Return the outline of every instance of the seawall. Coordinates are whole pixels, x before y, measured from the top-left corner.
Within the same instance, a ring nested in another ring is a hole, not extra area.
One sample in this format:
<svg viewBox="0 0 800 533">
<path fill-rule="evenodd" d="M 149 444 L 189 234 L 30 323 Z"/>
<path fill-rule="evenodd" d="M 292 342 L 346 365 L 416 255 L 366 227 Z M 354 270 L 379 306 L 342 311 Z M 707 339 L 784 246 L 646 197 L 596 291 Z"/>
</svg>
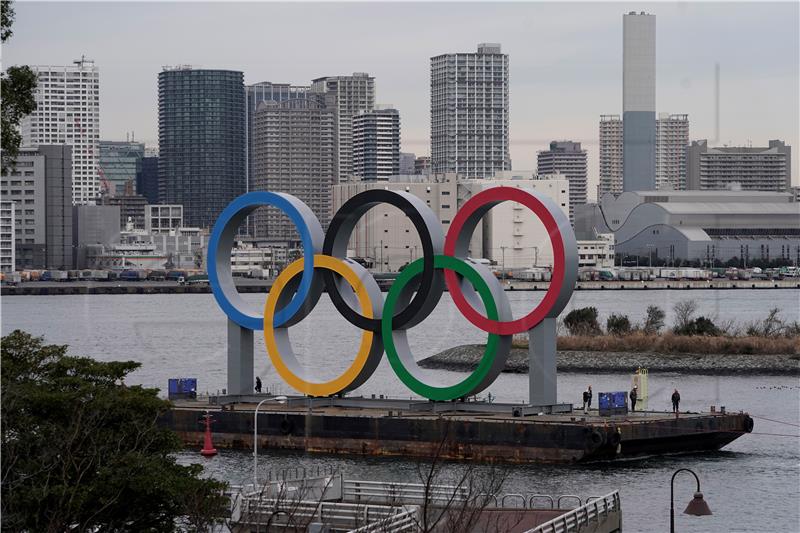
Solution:
<svg viewBox="0 0 800 533">
<path fill-rule="evenodd" d="M 624 352 L 559 351 L 557 355 L 557 367 L 559 372 L 602 373 L 631 373 L 638 367 L 646 368 L 651 372 L 671 372 L 688 374 L 711 375 L 761 374 L 766 375 L 800 375 L 800 355 L 687 354 L 630 353 Z M 455 371 L 473 371 L 484 352 L 484 345 L 463 345 L 449 349 L 418 362 L 422 367 Z M 512 348 L 504 371 L 515 373 L 528 373 L 528 352 L 526 348 Z"/>
</svg>

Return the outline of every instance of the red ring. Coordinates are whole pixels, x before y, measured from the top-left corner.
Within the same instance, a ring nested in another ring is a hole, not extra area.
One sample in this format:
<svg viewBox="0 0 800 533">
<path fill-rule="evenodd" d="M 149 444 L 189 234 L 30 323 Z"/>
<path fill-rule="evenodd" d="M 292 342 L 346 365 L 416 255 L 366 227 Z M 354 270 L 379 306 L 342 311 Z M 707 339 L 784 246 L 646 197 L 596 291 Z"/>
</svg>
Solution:
<svg viewBox="0 0 800 533">
<path fill-rule="evenodd" d="M 546 318 L 558 299 L 565 276 L 565 253 L 563 239 L 557 223 L 547 206 L 534 196 L 521 189 L 512 187 L 494 187 L 480 192 L 467 201 L 457 213 L 452 221 L 445 240 L 444 255 L 455 256 L 456 243 L 463 226 L 472 213 L 489 202 L 515 201 L 528 207 L 543 223 L 551 241 L 554 259 L 553 271 L 549 287 L 543 299 L 538 306 L 525 316 L 513 321 L 496 321 L 484 317 L 469 304 L 462 293 L 456 273 L 445 269 L 446 284 L 456 306 L 471 323 L 485 332 L 501 335 L 509 335 L 524 332 L 533 328 Z"/>
</svg>

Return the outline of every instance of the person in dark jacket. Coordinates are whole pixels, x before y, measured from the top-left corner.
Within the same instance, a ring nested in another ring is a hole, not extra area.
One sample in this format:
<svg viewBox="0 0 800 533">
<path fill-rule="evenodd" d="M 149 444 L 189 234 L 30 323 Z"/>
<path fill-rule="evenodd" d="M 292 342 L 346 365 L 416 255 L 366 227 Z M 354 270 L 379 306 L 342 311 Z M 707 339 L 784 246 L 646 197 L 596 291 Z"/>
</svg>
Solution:
<svg viewBox="0 0 800 533">
<path fill-rule="evenodd" d="M 592 389 L 590 385 L 587 390 L 583 392 L 582 398 L 583 400 L 583 411 L 585 415 L 591 409 L 592 393 Z"/>
<path fill-rule="evenodd" d="M 677 414 L 679 412 L 680 394 L 676 388 L 671 396 L 673 412 Z"/>
<path fill-rule="evenodd" d="M 629 396 L 631 403 L 631 411 L 635 411 L 635 408 L 638 396 L 638 387 L 634 386 L 632 390 L 630 392 Z"/>
<path fill-rule="evenodd" d="M 260 377 L 256 376 L 255 383 L 255 389 L 256 393 L 261 393 L 262 391 L 262 383 L 260 379 Z"/>
</svg>

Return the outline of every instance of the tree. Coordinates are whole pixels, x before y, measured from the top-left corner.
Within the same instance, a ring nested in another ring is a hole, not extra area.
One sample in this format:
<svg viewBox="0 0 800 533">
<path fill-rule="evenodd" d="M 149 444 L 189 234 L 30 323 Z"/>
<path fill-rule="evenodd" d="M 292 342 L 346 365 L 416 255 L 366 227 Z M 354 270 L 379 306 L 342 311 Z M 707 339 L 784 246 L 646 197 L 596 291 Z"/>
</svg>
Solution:
<svg viewBox="0 0 800 533">
<path fill-rule="evenodd" d="M 571 310 L 565 317 L 563 322 L 572 336 L 597 335 L 601 333 L 600 327 L 598 321 L 598 310 L 594 307 L 588 307 Z"/>
<path fill-rule="evenodd" d="M 206 516 L 219 516 L 227 506 L 223 483 L 198 477 L 202 469 L 200 465 L 183 466 L 177 464 L 171 454 L 181 449 L 181 442 L 175 433 L 158 425 L 158 419 L 171 405 L 158 397 L 157 390 L 123 384 L 125 377 L 140 365 L 134 362 L 100 362 L 89 358 L 66 355 L 67 346 L 44 345 L 43 340 L 17 330 L 2 339 L 0 354 L 3 415 L 2 434 L 2 513 L 4 530 L 45 532 L 76 531 L 171 531 L 191 528 L 199 520 L 195 502 L 204 501 Z"/>
<path fill-rule="evenodd" d="M 643 329 L 646 334 L 652 335 L 656 335 L 664 326 L 665 312 L 660 307 L 653 305 L 647 306 L 646 314 L 646 318 Z"/>
<path fill-rule="evenodd" d="M 675 315 L 675 323 L 673 328 L 675 331 L 687 329 L 693 321 L 695 312 L 697 311 L 697 303 L 693 300 L 683 300 L 676 303 L 673 308 Z"/>
<path fill-rule="evenodd" d="M 631 324 L 627 315 L 622 315 L 612 314 L 607 318 L 606 329 L 609 334 L 617 336 L 623 336 L 631 333 Z"/>
<path fill-rule="evenodd" d="M 1 118 L 2 170 L 3 174 L 12 166 L 19 152 L 21 137 L 18 127 L 21 120 L 36 109 L 36 104 L 34 93 L 37 83 L 36 74 L 27 66 L 11 66 L 1 76 L 2 113 Z M 13 32 L 11 28 L 15 14 L 10 1 L 0 0 L 0 35 L 3 44 L 12 36 Z"/>
</svg>

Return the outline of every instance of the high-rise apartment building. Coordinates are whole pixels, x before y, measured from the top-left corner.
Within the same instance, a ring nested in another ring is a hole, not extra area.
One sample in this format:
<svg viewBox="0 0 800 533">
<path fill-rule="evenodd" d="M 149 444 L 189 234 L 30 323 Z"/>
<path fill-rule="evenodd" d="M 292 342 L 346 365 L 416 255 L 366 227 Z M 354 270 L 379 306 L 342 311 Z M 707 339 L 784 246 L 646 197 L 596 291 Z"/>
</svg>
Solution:
<svg viewBox="0 0 800 533">
<path fill-rule="evenodd" d="M 32 70 L 37 74 L 38 81 L 35 94 L 37 109 L 21 121 L 22 146 L 31 146 L 65 144 L 72 146 L 72 203 L 77 204 L 94 204 L 99 196 L 98 163 L 98 150 L 100 117 L 99 110 L 99 70 L 93 61 L 82 58 L 67 66 L 31 66 Z"/>
<path fill-rule="evenodd" d="M 689 144 L 689 125 L 688 114 L 678 114 L 660 113 L 657 120 L 656 141 L 656 164 L 655 185 L 657 190 L 686 190 L 686 151 Z"/>
<path fill-rule="evenodd" d="M 623 156 L 623 121 L 619 115 L 601 115 L 599 126 L 599 174 L 598 201 L 605 193 L 622 194 Z"/>
<path fill-rule="evenodd" d="M 0 200 L 0 272 L 6 273 L 16 271 L 15 245 L 15 202 L 8 200 Z"/>
<path fill-rule="evenodd" d="M 655 189 L 656 153 L 655 77 L 656 73 L 656 26 L 655 15 L 631 12 L 623 16 L 623 191 L 650 190 Z"/>
<path fill-rule="evenodd" d="M 0 177 L 0 193 L 4 200 L 14 202 L 14 231 L 16 264 L 19 269 L 70 269 L 72 265 L 72 228 L 73 190 L 71 176 L 73 166 L 71 158 L 72 147 L 68 143 L 20 148 L 15 164 Z"/>
<path fill-rule="evenodd" d="M 144 144 L 130 141 L 101 141 L 99 143 L 99 162 L 98 171 L 100 179 L 100 187 L 101 195 L 113 196 L 131 194 L 135 192 L 137 176 L 141 169 L 141 161 L 144 156 Z"/>
<path fill-rule="evenodd" d="M 362 111 L 371 111 L 375 106 L 375 82 L 373 77 L 366 73 L 358 73 L 348 76 L 337 76 L 317 78 L 312 81 L 311 91 L 336 97 L 335 102 L 328 105 L 336 112 L 336 134 L 335 138 L 337 154 L 334 178 L 336 182 L 349 180 L 353 175 L 353 118 Z"/>
<path fill-rule="evenodd" d="M 692 141 L 687 151 L 687 188 L 691 190 L 716 189 L 734 189 L 783 192 L 788 191 L 791 185 L 791 147 L 779 140 L 770 140 L 767 147 L 709 147 L 706 140 Z"/>
<path fill-rule="evenodd" d="M 485 43 L 479 45 L 476 53 L 457 53 L 443 54 L 431 58 L 431 156 L 433 173 L 454 172 L 465 178 L 487 178 L 499 171 L 511 169 L 509 146 L 509 56 L 501 53 L 501 44 Z"/>
<path fill-rule="evenodd" d="M 571 221 L 573 220 L 575 206 L 587 203 L 587 152 L 581 148 L 581 143 L 569 141 L 552 141 L 548 150 L 539 151 L 537 155 L 537 172 L 540 176 L 545 175 L 561 174 L 569 181 L 569 216 Z"/>
<path fill-rule="evenodd" d="M 370 111 L 365 111 L 353 116 L 353 175 L 362 180 L 377 180 L 386 179 L 390 176 L 400 174 L 400 118 L 397 110 L 390 108 L 380 108 Z"/>
<path fill-rule="evenodd" d="M 261 102 L 282 102 L 290 100 L 304 100 L 311 86 L 299 86 L 286 83 L 274 83 L 265 81 L 246 86 L 246 112 L 247 128 L 246 132 L 247 138 L 247 158 L 246 162 L 248 182 L 248 190 L 254 190 L 252 165 L 253 157 L 253 131 L 255 114 Z"/>
<path fill-rule="evenodd" d="M 656 155 L 655 190 L 682 190 L 686 188 L 686 149 L 689 142 L 689 124 L 688 115 L 661 113 L 656 122 Z M 618 115 L 601 115 L 599 127 L 599 176 L 598 199 L 607 193 L 618 194 L 623 193 L 623 122 Z"/>
<path fill-rule="evenodd" d="M 254 189 L 288 193 L 297 197 L 309 206 L 326 229 L 331 217 L 331 189 L 334 183 L 336 155 L 336 121 L 335 96 L 331 95 L 310 93 L 306 99 L 278 102 L 262 102 L 254 116 L 253 179 Z M 295 241 L 299 240 L 294 224 L 278 209 L 264 207 L 255 212 L 255 236 L 272 240 Z"/>
<path fill-rule="evenodd" d="M 159 75 L 159 199 L 161 203 L 183 205 L 185 222 L 188 226 L 206 228 L 211 227 L 227 204 L 246 190 L 246 147 L 245 92 L 242 72 L 227 70 L 205 70 L 183 66 L 165 68 Z"/>
</svg>

